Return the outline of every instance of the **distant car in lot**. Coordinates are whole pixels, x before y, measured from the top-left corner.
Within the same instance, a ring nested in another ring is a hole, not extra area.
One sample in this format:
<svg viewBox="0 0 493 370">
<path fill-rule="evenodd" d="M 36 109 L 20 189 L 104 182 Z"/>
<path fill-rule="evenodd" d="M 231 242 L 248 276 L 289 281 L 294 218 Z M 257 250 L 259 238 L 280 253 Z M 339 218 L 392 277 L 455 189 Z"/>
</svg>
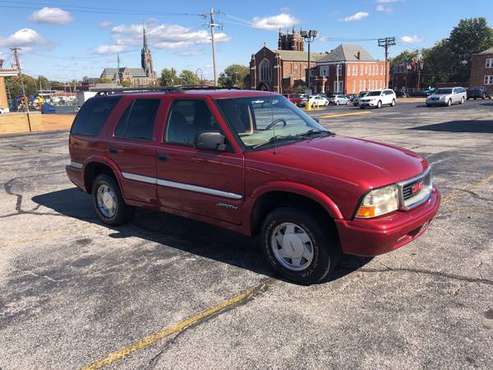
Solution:
<svg viewBox="0 0 493 370">
<path fill-rule="evenodd" d="M 439 105 L 450 106 L 454 104 L 464 104 L 467 98 L 467 94 L 465 88 L 461 87 L 452 87 L 448 88 L 439 88 L 431 95 L 427 97 L 426 102 L 427 106 Z"/>
<path fill-rule="evenodd" d="M 478 86 L 476 87 L 472 87 L 467 89 L 467 99 L 475 99 L 473 100 L 480 99 L 490 99 L 492 98 L 487 89 L 483 86 Z"/>
<path fill-rule="evenodd" d="M 101 92 L 83 104 L 73 123 L 69 137 L 70 164 L 66 167 L 68 177 L 77 187 L 90 194 L 95 211 L 102 223 L 115 227 L 129 221 L 135 207 L 144 207 L 194 219 L 228 229 L 256 239 L 270 266 L 286 278 L 305 284 L 321 282 L 334 271 L 343 254 L 373 256 L 395 250 L 414 240 L 424 232 L 439 209 L 440 195 L 432 181 L 431 167 L 427 160 L 409 150 L 371 141 L 335 135 L 280 95 L 267 92 L 244 90 L 221 90 L 156 89 L 146 91 L 122 90 Z"/>
<path fill-rule="evenodd" d="M 359 99 L 359 105 L 361 109 L 368 107 L 380 108 L 385 105 L 391 106 L 395 106 L 397 101 L 395 92 L 391 89 L 386 89 L 382 90 L 369 91 L 365 97 Z"/>
<path fill-rule="evenodd" d="M 359 100 L 364 97 L 368 94 L 368 91 L 362 91 L 355 97 L 354 97 L 352 101 L 354 107 L 359 105 Z"/>
<path fill-rule="evenodd" d="M 300 95 L 296 94 L 285 94 L 284 96 L 291 102 L 296 105 L 298 106 L 302 103 L 303 99 Z"/>
<path fill-rule="evenodd" d="M 347 96 L 339 94 L 337 94 L 330 97 L 329 98 L 329 104 L 340 105 L 346 105 L 350 103 L 350 99 Z"/>
<path fill-rule="evenodd" d="M 310 96 L 309 100 L 308 100 L 311 105 L 315 107 L 327 106 L 329 103 L 329 99 L 328 101 L 327 97 L 320 95 L 312 95 L 314 96 Z"/>
<path fill-rule="evenodd" d="M 8 113 L 6 112 L 8 111 L 4 108 L 1 108 L 0 106 L 0 114 Z"/>
</svg>

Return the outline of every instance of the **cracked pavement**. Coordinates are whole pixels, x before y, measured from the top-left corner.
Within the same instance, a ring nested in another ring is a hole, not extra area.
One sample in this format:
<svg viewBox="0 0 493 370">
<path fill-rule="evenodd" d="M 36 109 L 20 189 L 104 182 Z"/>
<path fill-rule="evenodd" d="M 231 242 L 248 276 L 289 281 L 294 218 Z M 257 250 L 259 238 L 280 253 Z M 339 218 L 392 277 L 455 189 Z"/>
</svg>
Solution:
<svg viewBox="0 0 493 370">
<path fill-rule="evenodd" d="M 139 210 L 132 224 L 112 229 L 98 223 L 89 196 L 75 189 L 65 176 L 64 167 L 68 162 L 67 133 L 40 134 L 0 138 L 0 369 L 77 369 L 250 288 L 263 286 L 251 298 L 113 363 L 110 368 L 174 369 L 179 368 L 366 368 L 473 368 L 492 369 L 493 361 L 493 103 L 477 101 L 449 108 L 427 108 L 407 103 L 365 115 L 323 119 L 322 123 L 337 134 L 366 138 L 407 147 L 426 157 L 433 165 L 434 179 L 444 198 L 439 214 L 423 237 L 402 249 L 373 259 L 345 258 L 333 281 L 304 288 L 275 278 L 252 241 L 224 230 L 174 216 Z M 350 107 L 333 107 L 329 113 L 352 111 Z"/>
</svg>

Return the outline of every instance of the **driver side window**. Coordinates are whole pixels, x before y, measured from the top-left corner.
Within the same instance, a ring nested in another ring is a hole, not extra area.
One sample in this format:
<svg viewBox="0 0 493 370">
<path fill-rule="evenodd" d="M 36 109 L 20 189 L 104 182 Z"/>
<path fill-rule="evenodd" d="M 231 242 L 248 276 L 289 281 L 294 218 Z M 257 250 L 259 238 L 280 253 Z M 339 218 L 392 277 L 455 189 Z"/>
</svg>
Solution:
<svg viewBox="0 0 493 370">
<path fill-rule="evenodd" d="M 173 104 L 170 110 L 166 128 L 164 141 L 169 144 L 175 144 L 189 146 L 194 146 L 196 139 L 201 132 L 211 131 L 222 132 L 213 115 L 210 111 L 205 101 L 201 100 L 176 100 Z"/>
</svg>

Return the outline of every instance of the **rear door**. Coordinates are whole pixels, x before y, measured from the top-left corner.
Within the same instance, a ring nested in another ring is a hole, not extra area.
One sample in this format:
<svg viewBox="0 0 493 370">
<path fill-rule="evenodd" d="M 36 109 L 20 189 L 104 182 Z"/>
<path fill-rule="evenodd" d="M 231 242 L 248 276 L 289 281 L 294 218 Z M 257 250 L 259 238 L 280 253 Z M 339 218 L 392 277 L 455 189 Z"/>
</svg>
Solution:
<svg viewBox="0 0 493 370">
<path fill-rule="evenodd" d="M 225 133 L 212 111 L 217 111 L 210 101 L 200 98 L 179 98 L 172 102 L 168 114 L 162 142 L 159 149 L 157 166 L 158 184 L 157 190 L 160 203 L 162 207 L 175 209 L 186 212 L 237 224 L 241 224 L 240 210 L 243 199 L 244 186 L 243 175 L 243 153 L 234 151 L 229 144 L 226 151 L 203 150 L 195 148 L 194 144 L 197 136 L 203 131 L 217 131 Z"/>
<path fill-rule="evenodd" d="M 113 136 L 108 146 L 109 156 L 117 163 L 122 175 L 122 188 L 125 199 L 139 202 L 143 205 L 157 205 L 156 186 L 156 155 L 157 151 L 156 123 L 160 120 L 160 113 L 161 98 L 134 98 L 126 97 L 126 107 L 114 128 Z"/>
</svg>

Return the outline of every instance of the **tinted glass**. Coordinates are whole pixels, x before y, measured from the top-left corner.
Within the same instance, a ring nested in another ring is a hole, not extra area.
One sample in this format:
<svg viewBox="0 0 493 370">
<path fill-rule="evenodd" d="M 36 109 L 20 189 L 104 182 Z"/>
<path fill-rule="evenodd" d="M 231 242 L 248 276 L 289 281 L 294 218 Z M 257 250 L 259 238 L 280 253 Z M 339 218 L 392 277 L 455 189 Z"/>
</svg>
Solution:
<svg viewBox="0 0 493 370">
<path fill-rule="evenodd" d="M 452 93 L 452 89 L 450 88 L 440 88 L 436 90 L 435 94 L 450 94 Z"/>
<path fill-rule="evenodd" d="M 160 104 L 160 99 L 136 99 L 133 103 L 122 116 L 115 131 L 115 136 L 129 139 L 152 140 L 155 117 Z"/>
<path fill-rule="evenodd" d="M 368 93 L 367 96 L 379 96 L 381 95 L 381 91 L 372 91 Z"/>
<path fill-rule="evenodd" d="M 70 133 L 74 135 L 97 136 L 98 135 L 106 120 L 114 107 L 120 98 L 118 97 L 97 97 L 90 99 L 85 103 L 82 106 L 75 119 Z"/>
</svg>

